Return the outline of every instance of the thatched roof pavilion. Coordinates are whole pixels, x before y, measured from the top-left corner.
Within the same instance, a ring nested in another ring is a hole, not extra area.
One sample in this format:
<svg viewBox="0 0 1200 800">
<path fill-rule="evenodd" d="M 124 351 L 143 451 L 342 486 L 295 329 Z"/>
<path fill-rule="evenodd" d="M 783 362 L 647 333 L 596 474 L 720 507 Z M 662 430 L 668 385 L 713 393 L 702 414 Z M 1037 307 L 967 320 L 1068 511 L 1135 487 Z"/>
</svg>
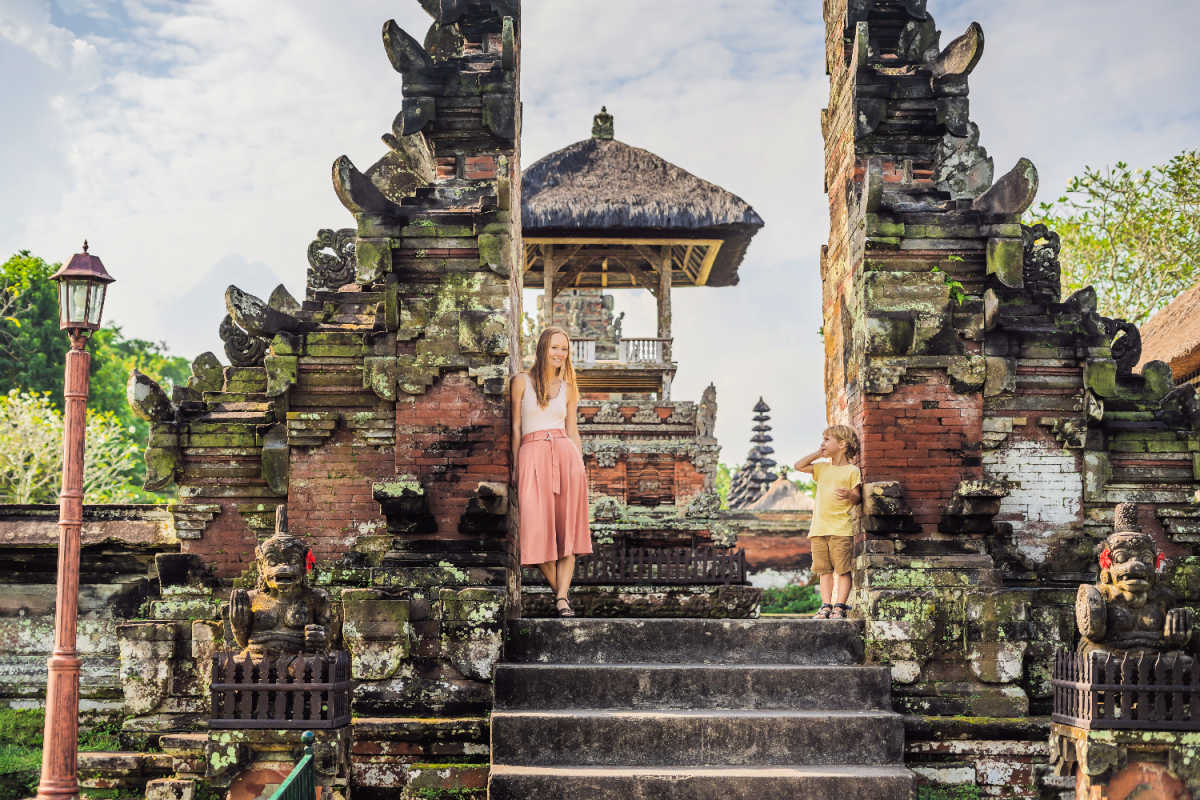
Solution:
<svg viewBox="0 0 1200 800">
<path fill-rule="evenodd" d="M 568 252 L 572 255 L 556 268 L 571 278 L 571 288 L 612 288 L 656 285 L 656 269 L 665 248 L 671 248 L 672 286 L 726 286 L 738 283 L 738 269 L 751 239 L 764 222 L 751 206 L 739 197 L 696 176 L 650 152 L 613 139 L 612 116 L 603 111 L 596 115 L 593 136 L 545 156 L 524 170 L 522 189 L 522 221 L 526 252 L 527 285 L 533 285 L 547 263 L 557 264 Z"/>
<path fill-rule="evenodd" d="M 615 389 L 655 391 L 666 398 L 674 368 L 671 358 L 671 289 L 680 286 L 728 286 L 738 283 L 738 270 L 752 237 L 765 223 L 743 199 L 643 149 L 613 139 L 613 118 L 604 108 L 594 119 L 592 137 L 545 156 L 524 170 L 522 182 L 522 222 L 524 246 L 524 286 L 545 288 L 544 324 L 553 324 L 554 297 L 565 289 L 642 288 L 656 296 L 658 311 L 658 337 L 625 341 L 637 356 L 619 360 L 653 365 L 630 370 L 615 364 L 597 364 L 593 372 L 605 368 L 606 375 L 582 376 L 582 382 Z"/>
</svg>

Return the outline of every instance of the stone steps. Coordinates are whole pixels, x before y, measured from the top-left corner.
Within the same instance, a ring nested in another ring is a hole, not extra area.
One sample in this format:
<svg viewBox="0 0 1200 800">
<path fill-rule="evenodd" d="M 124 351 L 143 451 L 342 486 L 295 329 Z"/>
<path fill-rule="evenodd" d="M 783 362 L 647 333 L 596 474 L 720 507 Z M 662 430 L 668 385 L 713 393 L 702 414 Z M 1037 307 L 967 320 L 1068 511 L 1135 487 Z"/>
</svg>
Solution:
<svg viewBox="0 0 1200 800">
<path fill-rule="evenodd" d="M 567 709 L 554 711 L 497 711 L 492 714 L 492 759 L 497 763 L 537 766 L 602 766 L 615 764 L 635 766 L 687 765 L 775 766 L 853 764 L 882 765 L 899 763 L 903 756 L 903 724 L 899 715 L 889 711 L 787 711 L 719 710 L 649 711 Z"/>
<path fill-rule="evenodd" d="M 753 710 L 891 710 L 887 702 L 891 673 L 886 667 L 760 664 L 756 665 L 649 664 L 591 665 L 567 664 L 499 664 L 495 673 L 495 709 L 512 710 L 591 708 L 620 708 L 636 710 L 740 709 Z"/>
<path fill-rule="evenodd" d="M 744 768 L 722 767 L 578 767 L 566 768 L 493 765 L 489 800 L 540 800 L 544 798 L 620 798 L 624 800 L 777 800 L 907 800 L 911 793 L 912 775 L 905 768 L 893 766 L 847 766 Z"/>
<path fill-rule="evenodd" d="M 904 729 L 900 716 L 891 711 L 889 670 L 862 665 L 861 623 L 851 621 L 732 619 L 575 619 L 520 619 L 509 624 L 505 662 L 497 665 L 491 731 L 492 766 L 488 796 L 494 800 L 576 797 L 630 800 L 779 800 L 802 797 L 847 800 L 908 800 L 913 777 L 903 766 Z"/>
<path fill-rule="evenodd" d="M 506 651 L 508 662 L 520 663 L 601 664 L 625 663 L 792 664 L 858 665 L 862 659 L 861 621 L 848 620 L 674 619 L 576 619 L 522 619 L 510 625 Z"/>
</svg>

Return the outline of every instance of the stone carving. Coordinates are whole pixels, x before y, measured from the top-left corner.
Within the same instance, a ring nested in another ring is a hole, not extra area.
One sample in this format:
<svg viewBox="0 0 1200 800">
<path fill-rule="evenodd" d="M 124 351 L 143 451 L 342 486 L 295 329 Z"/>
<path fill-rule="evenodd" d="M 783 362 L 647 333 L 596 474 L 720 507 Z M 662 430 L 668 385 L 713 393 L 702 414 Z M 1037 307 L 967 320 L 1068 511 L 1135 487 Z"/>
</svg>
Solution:
<svg viewBox="0 0 1200 800">
<path fill-rule="evenodd" d="M 610 441 L 597 442 L 590 452 L 594 456 L 597 467 L 608 468 L 614 467 L 625 453 L 624 449 L 618 443 Z"/>
<path fill-rule="evenodd" d="M 218 333 L 224 345 L 225 354 L 233 366 L 246 367 L 261 366 L 269 345 L 267 339 L 251 335 L 236 325 L 231 316 L 226 314 L 220 325 Z"/>
<path fill-rule="evenodd" d="M 234 285 L 230 285 L 225 292 L 225 302 L 227 311 L 230 317 L 237 326 L 251 335 L 268 339 L 281 332 L 293 332 L 299 329 L 300 321 L 289 314 L 272 307 L 259 298 L 240 289 Z"/>
<path fill-rule="evenodd" d="M 317 232 L 316 237 L 308 246 L 307 257 L 310 267 L 308 279 L 309 285 L 316 289 L 336 289 L 354 280 L 357 266 L 355 251 L 356 230 L 349 228 L 335 230 L 331 229 L 321 229 Z"/>
<path fill-rule="evenodd" d="M 1059 261 L 1060 241 L 1059 235 L 1042 224 L 1031 226 L 1021 226 L 1024 249 L 1023 281 L 1026 291 L 1038 301 L 1044 304 L 1058 303 L 1061 293 L 1061 269 Z"/>
<path fill-rule="evenodd" d="M 614 138 L 614 127 L 613 116 L 607 112 L 606 106 L 602 106 L 601 111 L 594 116 L 594 120 L 592 132 L 593 138 L 610 140 Z"/>
<path fill-rule="evenodd" d="M 689 403 L 683 404 L 676 404 L 673 411 L 664 421 L 668 424 L 690 424 L 695 422 L 696 418 L 696 405 Z"/>
<path fill-rule="evenodd" d="M 304 652 L 322 652 L 328 650 L 339 633 L 336 617 L 324 591 L 310 587 L 307 578 L 311 552 L 303 542 L 287 533 L 286 505 L 277 507 L 275 534 L 256 547 L 258 583 L 255 590 L 235 588 L 229 597 L 229 622 L 235 640 L 243 649 L 240 656 L 257 658 Z"/>
<path fill-rule="evenodd" d="M 931 81 L 936 85 L 940 81 L 956 78 L 965 78 L 975 68 L 982 56 L 984 48 L 984 34 L 981 26 L 976 22 L 972 22 L 965 33 L 953 40 L 935 59 L 931 70 L 932 74 Z"/>
<path fill-rule="evenodd" d="M 187 387 L 198 392 L 211 391 L 216 392 L 222 390 L 224 381 L 223 368 L 216 356 L 209 351 L 198 355 L 193 361 L 191 367 L 192 374 L 187 383 Z"/>
<path fill-rule="evenodd" d="M 1164 396 L 1160 404 L 1158 416 L 1169 425 L 1174 428 L 1200 430 L 1200 399 L 1194 386 L 1190 384 L 1184 384 L 1173 389 Z"/>
<path fill-rule="evenodd" d="M 603 403 L 592 419 L 592 423 L 607 423 L 611 424 L 622 423 L 625 421 L 624 417 L 618 405 L 614 403 Z"/>
<path fill-rule="evenodd" d="M 127 383 L 126 395 L 128 403 L 135 415 L 149 422 L 166 422 L 174 419 L 174 413 L 170 401 L 162 388 L 153 380 L 135 368 L 131 373 Z"/>
<path fill-rule="evenodd" d="M 1112 356 L 1117 365 L 1117 374 L 1126 376 L 1131 375 L 1133 368 L 1141 358 L 1141 337 L 1138 327 L 1122 319 L 1112 319 L 1104 317 L 1099 317 L 1100 324 L 1104 333 L 1109 340 Z"/>
<path fill-rule="evenodd" d="M 1101 570 L 1097 584 L 1083 584 L 1078 589 L 1075 608 L 1077 626 L 1082 638 L 1079 647 L 1081 652 L 1135 653 L 1180 652 L 1193 641 L 1193 615 L 1191 609 L 1177 606 L 1174 594 L 1156 581 L 1157 569 L 1163 554 L 1157 554 L 1153 538 L 1139 529 L 1135 504 L 1123 503 L 1116 506 L 1114 531 L 1106 540 L 1100 559 Z"/>
<path fill-rule="evenodd" d="M 1034 164 L 1029 159 L 1021 157 L 1012 169 L 993 184 L 994 185 L 972 203 L 972 208 L 988 216 L 1003 217 L 1019 217 L 1033 203 L 1038 187 L 1038 173 Z"/>
<path fill-rule="evenodd" d="M 702 438 L 712 438 L 714 434 L 717 409 L 716 388 L 714 383 L 710 383 L 703 392 L 696 418 L 698 436 Z"/>
<path fill-rule="evenodd" d="M 663 421 L 653 404 L 640 406 L 630 420 L 632 423 L 647 424 L 657 424 Z"/>
<path fill-rule="evenodd" d="M 979 146 L 980 128 L 973 122 L 969 122 L 967 137 L 960 137 L 948 132 L 939 144 L 934 164 L 933 179 L 938 187 L 950 192 L 952 199 L 974 199 L 991 186 L 994 175 L 994 165 L 985 148 Z"/>
</svg>

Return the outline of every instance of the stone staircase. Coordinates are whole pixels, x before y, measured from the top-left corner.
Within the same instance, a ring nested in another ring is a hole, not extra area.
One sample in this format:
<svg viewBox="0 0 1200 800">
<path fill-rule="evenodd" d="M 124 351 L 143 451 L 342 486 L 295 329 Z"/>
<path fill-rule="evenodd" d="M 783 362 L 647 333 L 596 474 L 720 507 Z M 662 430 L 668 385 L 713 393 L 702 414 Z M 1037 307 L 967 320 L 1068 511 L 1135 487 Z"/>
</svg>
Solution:
<svg viewBox="0 0 1200 800">
<path fill-rule="evenodd" d="M 890 677 L 887 668 L 862 666 L 861 623 L 850 621 L 674 619 L 576 619 L 523 619 L 510 624 L 505 662 L 496 666 L 489 800 L 538 800 L 548 798 L 647 800 L 823 800 L 908 800 L 912 791 L 912 775 L 903 766 L 904 725 L 890 707 Z"/>
</svg>

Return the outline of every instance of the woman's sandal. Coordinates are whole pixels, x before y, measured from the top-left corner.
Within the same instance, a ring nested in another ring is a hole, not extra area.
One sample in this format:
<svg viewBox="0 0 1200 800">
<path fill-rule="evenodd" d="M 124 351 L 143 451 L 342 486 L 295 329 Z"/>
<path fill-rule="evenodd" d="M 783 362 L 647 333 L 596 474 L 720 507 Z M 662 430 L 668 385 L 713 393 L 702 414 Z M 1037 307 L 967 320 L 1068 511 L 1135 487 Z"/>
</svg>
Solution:
<svg viewBox="0 0 1200 800">
<path fill-rule="evenodd" d="M 834 604 L 830 617 L 831 619 L 847 619 L 850 609 L 849 605 L 842 603 Z"/>
<path fill-rule="evenodd" d="M 823 603 L 818 610 L 813 616 L 814 619 L 829 619 L 833 610 L 833 606 L 828 603 Z"/>
<path fill-rule="evenodd" d="M 556 597 L 556 604 L 557 612 L 560 617 L 574 617 L 575 615 L 566 597 Z"/>
</svg>

